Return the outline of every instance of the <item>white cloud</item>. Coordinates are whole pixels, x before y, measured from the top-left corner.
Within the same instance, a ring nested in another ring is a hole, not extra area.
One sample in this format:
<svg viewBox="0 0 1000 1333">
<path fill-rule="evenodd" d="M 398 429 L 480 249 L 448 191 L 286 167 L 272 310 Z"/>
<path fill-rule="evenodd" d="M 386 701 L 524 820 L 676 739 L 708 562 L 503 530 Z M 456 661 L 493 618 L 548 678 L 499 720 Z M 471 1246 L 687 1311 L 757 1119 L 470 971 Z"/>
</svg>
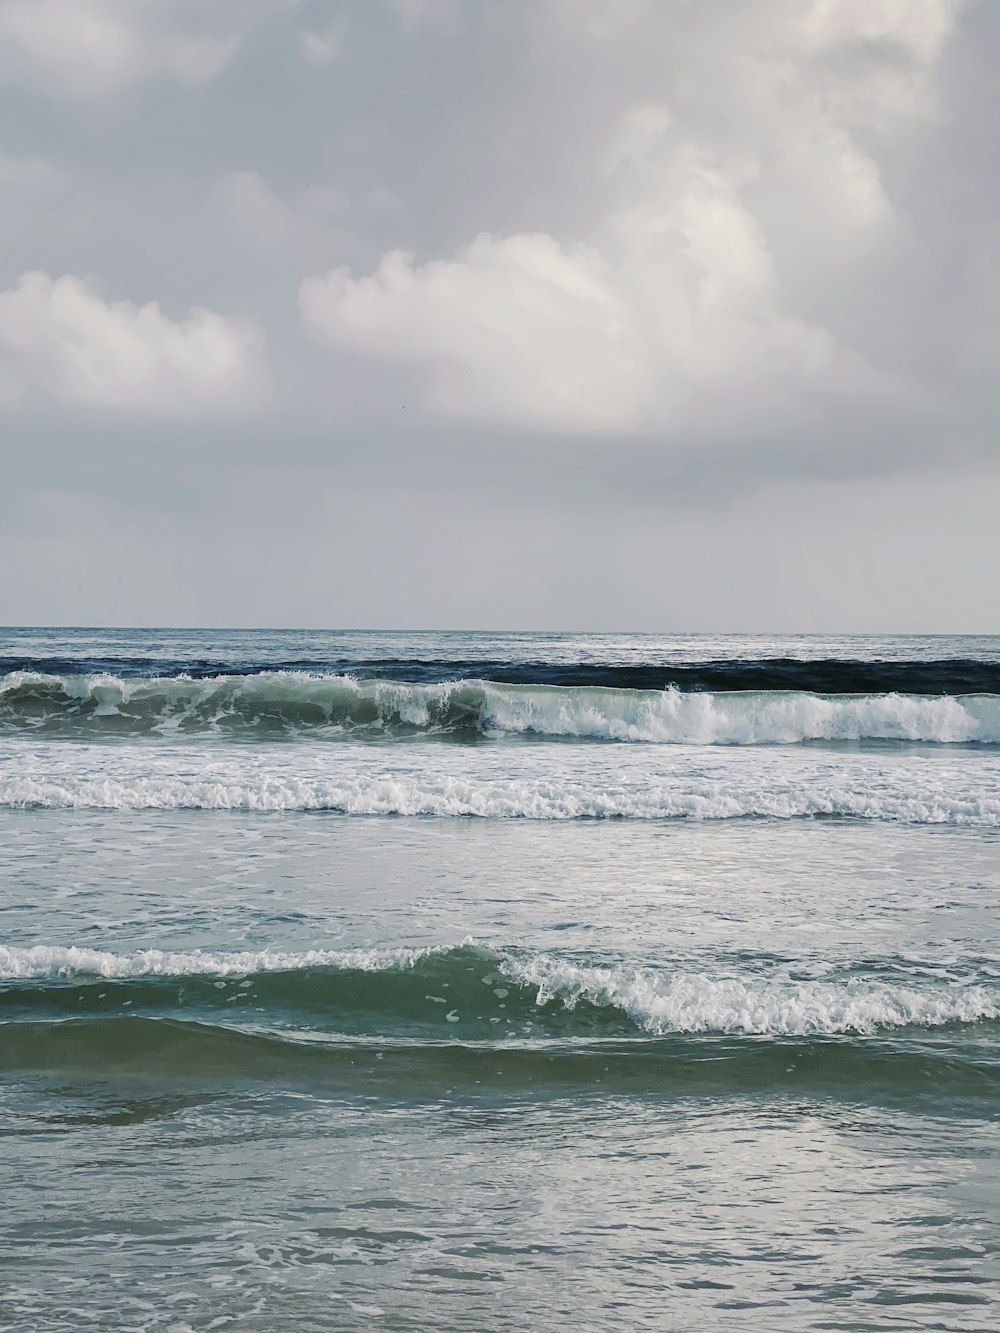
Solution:
<svg viewBox="0 0 1000 1333">
<path fill-rule="evenodd" d="M 68 405 L 130 413 L 178 417 L 245 410 L 259 403 L 268 391 L 262 336 L 255 328 L 202 308 L 194 308 L 186 319 L 175 321 L 164 315 L 156 301 L 139 306 L 127 301 L 105 302 L 91 283 L 69 274 L 54 280 L 41 271 L 25 273 L 15 287 L 0 292 L 0 399 L 6 406 L 39 395 Z"/>
<path fill-rule="evenodd" d="M 594 426 L 611 425 L 636 413 L 643 388 L 630 312 L 602 255 L 585 245 L 565 252 L 551 236 L 540 234 L 497 238 L 484 233 L 452 260 L 415 267 L 411 256 L 399 251 L 385 255 L 373 277 L 355 280 L 345 268 L 303 282 L 299 304 L 309 330 L 333 346 L 424 365 L 427 372 L 426 407 L 444 415 L 586 426 L 590 412 L 599 413 Z"/>
<path fill-rule="evenodd" d="M 253 30 L 255 17 L 286 8 L 286 0 L 245 0 L 241 5 L 229 0 L 214 0 L 211 6 L 184 0 L 2 0 L 0 7 L 0 80 L 26 84 L 38 83 L 63 94 L 97 99 L 111 96 L 151 76 L 165 76 L 194 84 L 216 76 L 229 62 L 241 38 Z"/>
<path fill-rule="evenodd" d="M 836 307 L 843 285 L 905 234 L 905 224 L 886 188 L 871 135 L 898 136 L 936 110 L 935 66 L 958 12 L 957 0 L 765 0 L 758 6 L 651 6 L 591 0 L 586 4 L 559 3 L 546 12 L 552 22 L 580 30 L 587 40 L 619 41 L 628 27 L 683 72 L 664 75 L 666 98 L 627 106 L 592 168 L 606 199 L 603 220 L 575 239 L 540 231 L 479 235 L 448 258 L 419 263 L 403 250 L 386 253 L 370 277 L 343 267 L 302 282 L 299 308 L 309 332 L 332 347 L 414 367 L 424 407 L 435 415 L 567 431 L 640 431 L 670 428 L 716 412 L 723 397 L 732 411 L 774 411 L 810 390 L 885 391 L 891 376 L 834 333 L 817 311 Z"/>
<path fill-rule="evenodd" d="M 658 17 L 676 28 L 684 26 L 686 8 L 704 35 L 721 25 L 738 34 L 740 45 L 747 54 L 767 48 L 773 51 L 826 52 L 838 44 L 883 42 L 900 47 L 920 63 L 929 64 L 937 58 L 967 0 L 758 0 L 748 7 L 743 0 L 719 0 L 711 7 L 687 4 L 685 0 L 576 0 L 553 0 L 552 9 L 559 22 L 599 41 L 616 40 L 637 29 L 640 23 L 648 30 L 651 18 Z"/>
<path fill-rule="evenodd" d="M 953 28 L 963 0 L 809 0 L 796 6 L 790 33 L 814 50 L 822 50 L 837 42 L 884 41 L 901 46 L 919 62 L 928 63 L 936 59 Z"/>
<path fill-rule="evenodd" d="M 299 308 L 311 334 L 338 349 L 413 364 L 423 373 L 423 403 L 430 412 L 448 417 L 506 422 L 559 431 L 638 431 L 658 428 L 686 417 L 699 396 L 743 391 L 759 403 L 790 382 L 832 387 L 857 375 L 857 367 L 827 332 L 787 310 L 764 236 L 740 195 L 748 180 L 698 149 L 683 143 L 661 153 L 660 141 L 673 124 L 668 109 L 646 105 L 631 113 L 615 133 L 606 162 L 615 179 L 618 206 L 598 232 L 583 243 L 562 244 L 549 234 L 480 235 L 451 259 L 416 265 L 411 255 L 397 250 L 384 256 L 373 276 L 357 278 L 345 267 L 302 283 Z"/>
<path fill-rule="evenodd" d="M 498 238 L 484 232 L 451 259 L 416 266 L 411 255 L 398 251 L 385 255 L 372 277 L 355 279 L 345 267 L 302 283 L 299 306 L 309 331 L 333 347 L 415 364 L 425 372 L 424 406 L 443 416 L 574 431 L 638 430 L 663 424 L 684 407 L 695 391 L 735 385 L 769 377 L 818 375 L 834 366 L 836 350 L 825 333 L 784 315 L 775 299 L 769 263 L 749 220 L 710 173 L 684 195 L 670 219 L 637 214 L 618 218 L 619 243 L 564 247 L 545 232 Z M 675 233 L 661 255 L 655 253 L 660 226 Z"/>
<path fill-rule="evenodd" d="M 331 63 L 340 56 L 343 48 L 344 35 L 342 26 L 336 26 L 320 32 L 300 28 L 297 34 L 300 51 L 307 62 L 319 66 Z"/>
</svg>

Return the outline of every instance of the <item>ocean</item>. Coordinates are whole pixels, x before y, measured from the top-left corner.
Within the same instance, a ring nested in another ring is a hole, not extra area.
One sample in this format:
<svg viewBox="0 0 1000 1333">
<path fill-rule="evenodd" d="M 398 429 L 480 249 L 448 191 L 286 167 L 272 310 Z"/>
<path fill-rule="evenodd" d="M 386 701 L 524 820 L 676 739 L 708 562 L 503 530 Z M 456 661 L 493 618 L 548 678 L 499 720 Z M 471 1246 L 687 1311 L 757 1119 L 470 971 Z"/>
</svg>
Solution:
<svg viewBox="0 0 1000 1333">
<path fill-rule="evenodd" d="M 1000 1314 L 1000 637 L 853 637 L 15 629 L 0 632 L 0 1331 L 313 1330 L 997 1330 Z"/>
</svg>

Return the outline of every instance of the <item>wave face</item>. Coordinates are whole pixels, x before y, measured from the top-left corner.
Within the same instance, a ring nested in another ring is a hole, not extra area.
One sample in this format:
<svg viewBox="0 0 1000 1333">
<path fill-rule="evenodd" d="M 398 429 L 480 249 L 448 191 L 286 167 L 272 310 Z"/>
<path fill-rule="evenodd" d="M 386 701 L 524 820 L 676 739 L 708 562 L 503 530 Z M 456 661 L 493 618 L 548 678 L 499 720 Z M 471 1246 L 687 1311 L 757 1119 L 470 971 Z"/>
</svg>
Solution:
<svg viewBox="0 0 1000 1333">
<path fill-rule="evenodd" d="M 475 945 L 446 948 L 234 953 L 139 951 L 123 953 L 51 946 L 0 950 L 0 1071 L 18 1076 L 34 1071 L 94 1082 L 142 1079 L 169 1087 L 264 1082 L 350 1096 L 439 1100 L 462 1086 L 478 1096 L 489 1088 L 532 1097 L 569 1091 L 739 1097 L 759 1091 L 911 1105 L 922 1097 L 993 1106 L 1000 1091 L 1000 1067 L 994 1058 L 1000 996 L 996 978 L 947 984 L 901 970 L 859 977 L 852 969 L 821 979 L 646 967 Z"/>
<path fill-rule="evenodd" d="M 552 685 L 517 685 L 465 679 L 433 684 L 289 672 L 193 677 L 128 678 L 104 674 L 59 676 L 18 670 L 0 678 L 0 729 L 48 735 L 136 736 L 208 732 L 235 738 L 286 738 L 299 735 L 374 737 L 434 735 L 461 737 L 512 736 L 705 745 L 793 744 L 808 741 L 898 741 L 961 744 L 1000 744 L 1000 695 L 984 694 L 933 697 L 919 694 L 833 695 L 786 691 L 717 693 Z"/>
<path fill-rule="evenodd" d="M 385 1036 L 472 1040 L 691 1035 L 786 1037 L 870 1035 L 908 1028 L 932 1029 L 1000 1020 L 1000 985 L 932 983 L 849 975 L 835 981 L 745 974 L 715 975 L 692 971 L 584 962 L 555 955 L 485 948 L 469 942 L 454 948 L 224 953 L 141 951 L 126 954 L 66 947 L 0 948 L 0 1017 L 21 1019 L 120 1013 L 169 1015 L 358 1037 Z"/>
</svg>

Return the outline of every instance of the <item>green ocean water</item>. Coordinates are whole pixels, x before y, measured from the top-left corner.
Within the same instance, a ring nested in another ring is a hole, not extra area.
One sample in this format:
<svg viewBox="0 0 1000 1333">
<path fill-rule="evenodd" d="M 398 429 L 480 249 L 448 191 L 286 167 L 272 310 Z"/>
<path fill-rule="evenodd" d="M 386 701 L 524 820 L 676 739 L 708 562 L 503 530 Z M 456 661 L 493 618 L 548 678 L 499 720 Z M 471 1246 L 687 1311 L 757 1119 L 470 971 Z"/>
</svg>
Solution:
<svg viewBox="0 0 1000 1333">
<path fill-rule="evenodd" d="M 309 656 L 310 709 L 344 698 L 345 657 L 423 684 L 473 655 L 547 678 L 594 659 L 611 674 L 674 659 L 693 671 L 789 675 L 788 661 L 842 662 L 846 680 L 908 662 L 908 684 L 988 674 L 1000 653 L 990 641 L 792 643 L 478 640 L 474 637 L 227 640 L 140 632 L 103 638 L 52 631 L 10 634 L 8 709 L 0 711 L 0 1330 L 562 1329 L 995 1330 L 1000 1298 L 1000 815 L 996 746 L 958 730 L 989 715 L 989 701 L 959 715 L 959 694 L 873 694 L 844 714 L 802 689 L 792 702 L 646 699 L 547 683 L 544 711 L 469 716 L 466 685 L 457 735 L 420 714 L 411 693 L 373 734 L 367 685 L 364 735 L 303 709 L 291 676 Z M 214 686 L 190 704 L 199 661 L 234 678 L 253 664 L 281 673 L 279 687 Z M 136 706 L 123 681 L 170 678 Z"/>
</svg>

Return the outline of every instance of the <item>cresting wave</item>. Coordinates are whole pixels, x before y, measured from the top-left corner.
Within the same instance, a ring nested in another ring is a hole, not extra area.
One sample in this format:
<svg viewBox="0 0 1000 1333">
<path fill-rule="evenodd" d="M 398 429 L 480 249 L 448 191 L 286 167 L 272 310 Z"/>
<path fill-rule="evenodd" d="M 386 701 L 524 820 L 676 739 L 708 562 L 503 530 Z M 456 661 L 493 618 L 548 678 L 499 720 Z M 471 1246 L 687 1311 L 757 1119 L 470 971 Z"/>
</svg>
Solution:
<svg viewBox="0 0 1000 1333">
<path fill-rule="evenodd" d="M 819 694 L 794 691 L 745 691 L 721 693 L 502 683 L 466 679 L 428 684 L 292 672 L 271 672 L 198 678 L 179 676 L 138 679 L 107 675 L 60 675 L 17 670 L 0 678 L 0 729 L 48 735 L 164 735 L 209 732 L 230 737 L 283 738 L 299 735 L 382 737 L 434 734 L 459 737 L 518 736 L 705 745 L 793 744 L 808 741 L 898 741 L 1000 745 L 1000 695 Z"/>
<path fill-rule="evenodd" d="M 468 942 L 452 948 L 289 952 L 175 953 L 148 950 L 127 954 L 59 947 L 0 948 L 0 1015 L 31 1019 L 129 1011 L 131 1016 L 183 1014 L 200 1021 L 219 1019 L 308 1032 L 472 1040 L 480 1039 L 693 1034 L 786 1037 L 864 1035 L 911 1027 L 935 1028 L 1000 1019 L 1000 991 L 995 984 L 943 984 L 845 976 L 842 980 L 780 979 L 754 974 L 714 976 L 692 971 L 583 963 L 549 954 L 484 948 Z"/>
</svg>

